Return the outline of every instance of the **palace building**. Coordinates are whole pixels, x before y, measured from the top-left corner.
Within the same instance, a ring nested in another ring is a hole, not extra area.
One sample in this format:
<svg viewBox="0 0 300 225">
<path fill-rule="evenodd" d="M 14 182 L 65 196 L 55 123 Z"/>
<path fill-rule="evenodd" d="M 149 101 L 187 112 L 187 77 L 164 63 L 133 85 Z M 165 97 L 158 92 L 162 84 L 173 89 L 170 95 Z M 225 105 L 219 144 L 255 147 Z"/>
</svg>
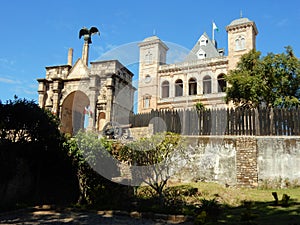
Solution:
<svg viewBox="0 0 300 225">
<path fill-rule="evenodd" d="M 138 82 L 138 102 L 137 113 L 145 113 L 154 110 L 192 108 L 197 102 L 201 102 L 206 107 L 228 107 L 224 101 L 226 84 L 224 77 L 229 71 L 234 68 L 242 55 L 255 48 L 256 36 L 258 32 L 254 22 L 246 18 L 240 18 L 231 22 L 226 28 L 228 35 L 228 55 L 224 56 L 224 49 L 217 48 L 215 40 L 211 40 L 206 33 L 202 34 L 184 61 L 173 64 L 166 64 L 168 46 L 155 35 L 144 39 L 139 45 L 140 52 Z M 89 44 L 91 44 L 91 35 L 85 27 L 80 35 L 84 36 L 85 41 L 83 46 L 82 55 L 73 65 L 73 49 L 69 49 L 67 65 L 47 66 L 45 78 L 37 79 L 39 84 L 38 91 L 39 97 L 38 101 L 41 108 L 47 108 L 61 119 L 61 132 L 73 134 L 82 129 L 87 129 L 101 131 L 106 123 L 113 121 L 122 124 L 128 124 L 129 116 L 133 113 L 134 95 L 136 88 L 132 86 L 133 73 L 117 60 L 111 60 L 90 62 L 90 68 L 88 63 Z M 99 31 L 94 26 L 94 31 Z"/>
<path fill-rule="evenodd" d="M 156 36 L 152 36 L 145 39 L 139 44 L 140 52 L 138 95 L 138 113 L 150 112 L 151 110 L 174 109 L 190 108 L 195 107 L 196 102 L 200 102 L 206 107 L 212 108 L 213 107 L 223 108 L 227 106 L 224 100 L 226 84 L 224 77 L 230 69 L 234 69 L 241 56 L 246 53 L 255 48 L 256 42 L 256 36 L 258 33 L 255 23 L 247 18 L 240 18 L 231 22 L 226 28 L 228 35 L 228 56 L 224 56 L 224 49 L 218 49 L 215 40 L 211 40 L 206 33 L 203 33 L 183 62 L 172 64 L 166 64 L 168 46 Z"/>
</svg>

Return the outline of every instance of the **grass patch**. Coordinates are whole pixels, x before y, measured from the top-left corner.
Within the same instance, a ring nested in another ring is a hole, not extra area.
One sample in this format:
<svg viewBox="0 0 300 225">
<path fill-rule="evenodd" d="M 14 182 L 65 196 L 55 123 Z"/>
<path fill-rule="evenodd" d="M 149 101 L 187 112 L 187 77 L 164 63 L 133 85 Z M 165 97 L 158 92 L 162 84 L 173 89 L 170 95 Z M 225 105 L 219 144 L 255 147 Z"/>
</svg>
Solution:
<svg viewBox="0 0 300 225">
<path fill-rule="evenodd" d="M 227 188 L 221 185 L 214 183 L 191 183 L 183 185 L 181 184 L 178 185 L 174 184 L 167 188 L 173 207 L 164 211 L 175 214 L 182 213 L 195 216 L 195 224 L 236 224 L 275 225 L 300 225 L 300 188 L 284 189 L 252 189 L 231 187 Z M 152 198 L 150 193 L 145 186 L 139 190 L 140 197 L 148 200 Z M 282 195 L 288 195 L 290 198 L 287 205 L 281 204 Z M 272 192 L 276 192 L 280 201 L 276 206 Z M 159 208 L 152 205 L 152 211 Z"/>
</svg>

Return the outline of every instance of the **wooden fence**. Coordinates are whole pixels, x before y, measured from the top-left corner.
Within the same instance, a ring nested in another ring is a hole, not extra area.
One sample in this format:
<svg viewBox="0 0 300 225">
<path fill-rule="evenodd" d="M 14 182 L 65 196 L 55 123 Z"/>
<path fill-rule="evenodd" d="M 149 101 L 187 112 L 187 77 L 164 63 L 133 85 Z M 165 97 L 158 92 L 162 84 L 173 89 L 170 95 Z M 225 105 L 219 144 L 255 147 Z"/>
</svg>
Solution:
<svg viewBox="0 0 300 225">
<path fill-rule="evenodd" d="M 267 135 L 282 135 L 287 136 L 300 135 L 300 109 L 248 109 L 237 108 L 235 109 L 207 109 L 199 111 L 193 109 L 179 110 L 164 110 L 162 111 L 154 110 L 149 113 L 137 114 L 130 116 L 129 122 L 134 127 L 144 127 L 153 124 L 154 132 L 169 131 L 186 135 Z"/>
</svg>

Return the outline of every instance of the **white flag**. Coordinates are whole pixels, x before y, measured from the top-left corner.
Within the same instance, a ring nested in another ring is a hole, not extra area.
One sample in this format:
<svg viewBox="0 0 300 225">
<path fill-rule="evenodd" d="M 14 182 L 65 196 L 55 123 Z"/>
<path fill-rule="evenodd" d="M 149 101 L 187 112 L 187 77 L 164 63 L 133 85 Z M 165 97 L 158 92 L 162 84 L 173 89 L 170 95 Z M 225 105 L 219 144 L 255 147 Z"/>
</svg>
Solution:
<svg viewBox="0 0 300 225">
<path fill-rule="evenodd" d="M 218 27 L 216 25 L 214 21 L 213 24 L 213 30 L 215 30 L 219 31 Z"/>
</svg>

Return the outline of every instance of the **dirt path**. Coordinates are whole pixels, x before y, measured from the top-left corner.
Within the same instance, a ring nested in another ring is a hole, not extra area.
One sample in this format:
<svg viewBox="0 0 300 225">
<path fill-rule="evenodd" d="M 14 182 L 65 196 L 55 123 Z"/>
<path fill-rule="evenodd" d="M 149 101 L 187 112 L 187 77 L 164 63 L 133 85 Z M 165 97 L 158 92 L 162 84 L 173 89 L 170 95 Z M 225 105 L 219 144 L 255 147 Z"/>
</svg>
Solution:
<svg viewBox="0 0 300 225">
<path fill-rule="evenodd" d="M 176 222 L 173 217 L 172 221 L 165 215 L 155 216 L 151 216 L 152 219 L 140 218 L 140 214 L 136 213 L 131 213 L 131 214 L 123 212 L 102 211 L 94 212 L 87 211 L 85 212 L 72 209 L 54 209 L 50 207 L 35 207 L 27 209 L 14 211 L 11 212 L 0 213 L 0 224 L 3 225 L 5 224 L 10 225 L 38 225 L 42 224 L 53 225 L 62 225 L 66 224 L 83 225 L 94 225 L 98 224 L 105 225 L 156 225 L 171 224 L 190 225 L 194 224 L 191 222 L 181 222 L 179 217 Z M 163 219 L 161 218 L 166 217 Z"/>
</svg>

